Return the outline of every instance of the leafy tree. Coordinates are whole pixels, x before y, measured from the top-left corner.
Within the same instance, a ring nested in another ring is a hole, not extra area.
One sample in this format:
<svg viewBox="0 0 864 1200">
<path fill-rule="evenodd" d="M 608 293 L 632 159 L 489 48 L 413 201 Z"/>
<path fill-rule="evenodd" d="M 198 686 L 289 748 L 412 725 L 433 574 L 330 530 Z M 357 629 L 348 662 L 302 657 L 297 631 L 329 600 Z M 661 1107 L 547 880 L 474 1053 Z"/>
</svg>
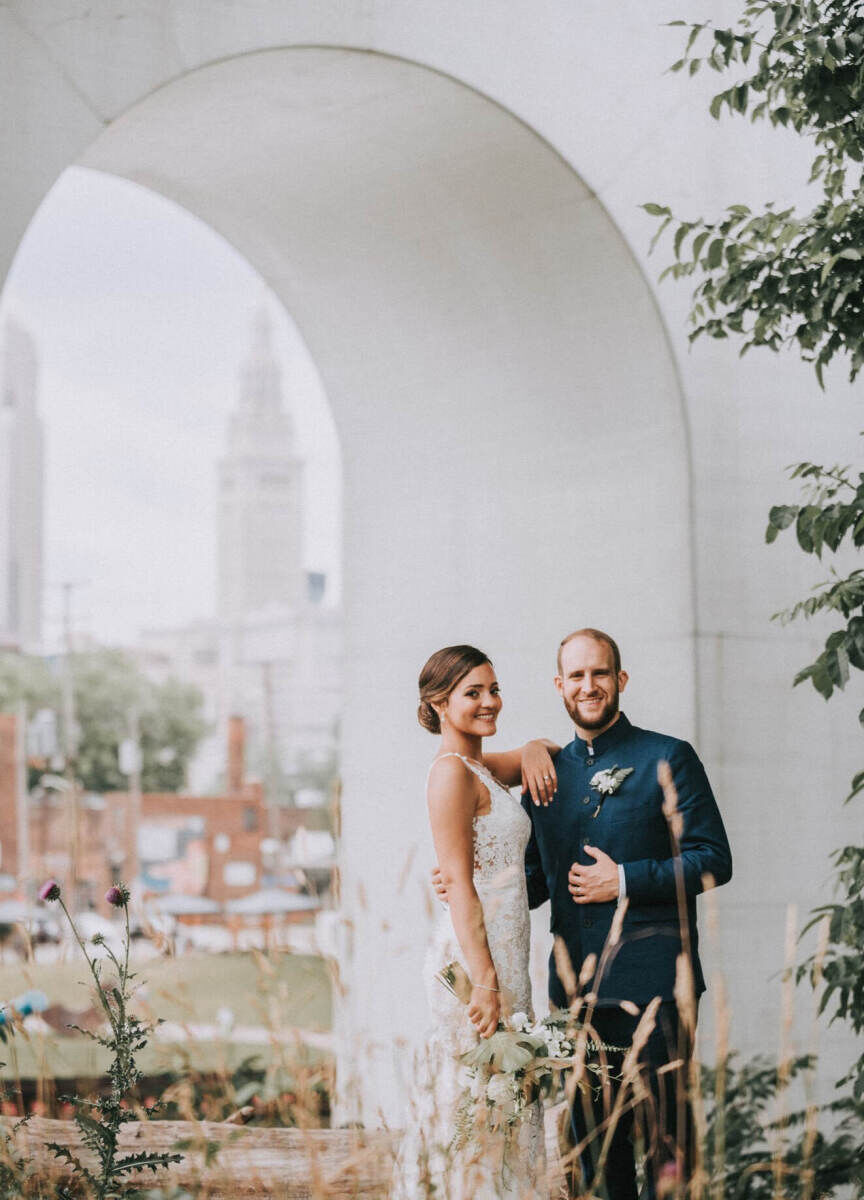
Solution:
<svg viewBox="0 0 864 1200">
<path fill-rule="evenodd" d="M 756 0 L 744 4 L 737 25 L 721 29 L 710 23 L 672 22 L 689 29 L 683 55 L 671 69 L 694 74 L 703 68 L 736 73 L 736 81 L 715 95 L 709 108 L 715 119 L 726 113 L 791 129 L 810 141 L 813 206 L 805 211 L 768 204 L 758 211 L 734 203 L 720 217 L 681 219 L 665 204 L 643 205 L 660 222 L 653 241 L 671 235 L 673 259 L 662 276 L 694 279 L 690 337 L 739 338 L 742 354 L 753 347 L 792 348 L 814 367 L 819 385 L 824 388 L 824 369 L 837 355 L 846 358 L 853 381 L 864 364 L 864 10 L 862 0 Z M 783 530 L 793 529 L 802 552 L 818 557 L 864 547 L 864 473 L 847 466 L 825 466 L 805 461 L 789 470 L 802 486 L 801 503 L 772 507 L 765 540 L 773 543 Z M 821 989 L 821 1006 L 834 1018 L 848 1019 L 856 1033 L 864 1034 L 864 846 L 846 846 L 835 853 L 837 901 L 815 912 L 813 921 L 829 916 L 829 942 L 823 977 L 811 959 L 802 968 Z M 775 617 L 783 622 L 820 613 L 835 619 L 820 656 L 799 671 L 794 683 L 810 682 L 825 699 L 846 686 L 852 672 L 864 670 L 864 570 L 857 568 L 844 575 L 834 571 L 811 595 Z M 841 1083 L 852 1083 L 851 1108 L 864 1111 L 864 1054 Z M 853 778 L 847 803 L 864 792 L 864 770 Z"/>
<path fill-rule="evenodd" d="M 60 697 L 58 682 L 45 660 L 7 651 L 0 653 L 0 710 L 10 712 L 14 711 L 22 700 L 30 713 L 43 708 L 57 708 Z"/>
<path fill-rule="evenodd" d="M 118 760 L 118 745 L 130 735 L 131 714 L 138 714 L 142 760 L 142 788 L 146 791 L 178 791 L 184 784 L 188 765 L 207 727 L 201 713 L 203 699 L 197 689 L 171 678 L 160 685 L 146 678 L 130 656 L 119 650 L 101 648 L 71 655 L 71 669 L 78 737 L 75 771 L 85 789 L 98 792 L 126 789 L 129 779 L 121 773 Z M 58 726 L 62 709 L 62 690 L 60 672 L 40 658 L 7 652 L 0 655 L 0 709 L 11 710 L 22 698 L 31 714 L 42 707 L 58 712 Z"/>
<path fill-rule="evenodd" d="M 804 360 L 813 362 L 821 386 L 824 368 L 838 352 L 847 355 L 853 380 L 864 363 L 864 200 L 860 165 L 864 159 L 864 5 L 846 0 L 812 0 L 806 3 L 760 0 L 745 5 L 739 27 L 723 29 L 692 23 L 684 55 L 671 69 L 744 69 L 746 76 L 715 96 L 710 107 L 715 118 L 727 111 L 793 129 L 814 143 L 810 179 L 822 193 L 811 211 L 777 210 L 772 202 L 756 213 L 744 204 L 731 205 L 721 218 L 678 220 L 667 206 L 654 203 L 643 206 L 661 221 L 656 237 L 674 225 L 674 262 L 662 273 L 677 278 L 692 276 L 699 278 L 693 296 L 691 341 L 703 334 L 721 339 L 733 334 L 742 337 L 742 354 L 755 345 L 779 349 L 795 344 Z M 694 52 L 708 41 L 699 57 Z"/>
<path fill-rule="evenodd" d="M 782 1070 L 761 1056 L 739 1066 L 732 1054 L 719 1068 L 702 1068 L 702 1093 L 707 1099 L 703 1146 L 703 1167 L 706 1173 L 704 1194 L 724 1200 L 812 1200 L 853 1185 L 860 1188 L 864 1172 L 860 1156 L 861 1128 L 853 1112 L 837 1111 L 831 1135 L 826 1137 L 818 1128 L 814 1109 L 797 1109 L 777 1116 L 777 1096 L 793 1084 L 801 1085 L 816 1063 L 810 1055 L 791 1059 Z M 785 1142 L 782 1160 L 778 1161 L 777 1147 Z"/>
</svg>

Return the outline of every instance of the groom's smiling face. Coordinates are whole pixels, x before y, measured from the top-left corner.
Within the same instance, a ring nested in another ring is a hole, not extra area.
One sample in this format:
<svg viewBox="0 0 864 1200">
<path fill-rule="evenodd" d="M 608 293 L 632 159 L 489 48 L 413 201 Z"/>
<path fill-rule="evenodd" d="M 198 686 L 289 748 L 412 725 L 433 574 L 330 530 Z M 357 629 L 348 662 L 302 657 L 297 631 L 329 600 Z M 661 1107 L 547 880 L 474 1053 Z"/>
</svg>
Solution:
<svg viewBox="0 0 864 1200">
<path fill-rule="evenodd" d="M 560 672 L 555 679 L 556 687 L 563 699 L 566 708 L 578 730 L 590 734 L 597 734 L 609 727 L 617 719 L 619 708 L 619 695 L 626 685 L 628 677 L 624 670 L 616 671 L 612 648 L 605 642 L 589 636 L 579 635 L 566 642 L 560 651 Z"/>
</svg>

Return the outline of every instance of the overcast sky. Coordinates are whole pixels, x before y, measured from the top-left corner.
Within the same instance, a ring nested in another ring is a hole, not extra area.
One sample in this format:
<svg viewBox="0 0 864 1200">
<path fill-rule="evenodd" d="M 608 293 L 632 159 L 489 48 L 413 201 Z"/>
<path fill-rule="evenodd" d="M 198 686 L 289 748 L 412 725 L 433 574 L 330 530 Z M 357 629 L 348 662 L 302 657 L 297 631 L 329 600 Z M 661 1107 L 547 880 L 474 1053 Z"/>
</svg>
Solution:
<svg viewBox="0 0 864 1200">
<path fill-rule="evenodd" d="M 128 181 L 78 167 L 67 170 L 47 197 L 24 238 L 0 301 L 0 318 L 13 315 L 37 340 L 41 362 L 40 409 L 46 429 L 46 633 L 57 636 L 60 605 L 59 581 L 75 580 L 75 627 L 110 643 L 131 642 L 140 628 L 172 625 L 214 612 L 216 565 L 216 462 L 224 448 L 227 415 L 236 402 L 238 369 L 249 348 L 253 315 L 261 306 L 270 313 L 287 403 L 295 417 L 300 450 L 308 455 L 306 566 L 339 577 L 339 465 L 336 433 L 315 367 L 289 317 L 251 266 L 219 235 L 173 203 Z"/>
</svg>

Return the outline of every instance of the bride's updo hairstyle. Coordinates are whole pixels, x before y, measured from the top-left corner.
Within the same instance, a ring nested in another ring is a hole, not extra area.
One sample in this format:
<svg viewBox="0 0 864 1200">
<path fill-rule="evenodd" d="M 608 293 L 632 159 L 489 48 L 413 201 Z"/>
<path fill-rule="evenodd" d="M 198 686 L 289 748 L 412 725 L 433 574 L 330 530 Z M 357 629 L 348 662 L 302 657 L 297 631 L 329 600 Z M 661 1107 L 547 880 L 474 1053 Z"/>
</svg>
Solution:
<svg viewBox="0 0 864 1200">
<path fill-rule="evenodd" d="M 429 658 L 421 671 L 418 682 L 420 702 L 418 708 L 418 720 L 423 727 L 433 734 L 439 734 L 441 729 L 439 716 L 432 704 L 444 702 L 456 686 L 470 671 L 485 664 L 491 665 L 491 660 L 481 651 L 469 645 L 458 645 L 440 649 Z"/>
</svg>

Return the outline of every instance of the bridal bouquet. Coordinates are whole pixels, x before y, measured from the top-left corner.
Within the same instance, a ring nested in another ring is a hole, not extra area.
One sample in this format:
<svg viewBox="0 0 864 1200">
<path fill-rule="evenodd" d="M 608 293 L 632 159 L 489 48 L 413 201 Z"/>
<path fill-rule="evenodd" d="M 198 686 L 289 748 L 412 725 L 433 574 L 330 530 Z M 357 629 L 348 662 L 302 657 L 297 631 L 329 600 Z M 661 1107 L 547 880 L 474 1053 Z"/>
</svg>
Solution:
<svg viewBox="0 0 864 1200">
<path fill-rule="evenodd" d="M 598 1087 L 602 1077 L 612 1078 L 611 1067 L 588 1057 L 599 1051 L 612 1051 L 620 1049 L 583 1036 L 585 1031 L 568 1011 L 559 1011 L 532 1022 L 524 1012 L 517 1012 L 493 1034 L 460 1056 L 470 1080 L 461 1100 L 458 1140 L 464 1145 L 477 1125 L 478 1110 L 485 1113 L 485 1127 L 509 1130 L 522 1119 L 529 1105 L 541 1097 L 555 1095 L 563 1085 L 562 1071 L 581 1065 L 597 1077 Z M 436 977 L 442 985 L 464 1004 L 470 999 L 471 985 L 462 965 L 454 962 L 443 968 Z M 583 1091 L 591 1085 L 583 1079 L 576 1085 Z"/>
</svg>

